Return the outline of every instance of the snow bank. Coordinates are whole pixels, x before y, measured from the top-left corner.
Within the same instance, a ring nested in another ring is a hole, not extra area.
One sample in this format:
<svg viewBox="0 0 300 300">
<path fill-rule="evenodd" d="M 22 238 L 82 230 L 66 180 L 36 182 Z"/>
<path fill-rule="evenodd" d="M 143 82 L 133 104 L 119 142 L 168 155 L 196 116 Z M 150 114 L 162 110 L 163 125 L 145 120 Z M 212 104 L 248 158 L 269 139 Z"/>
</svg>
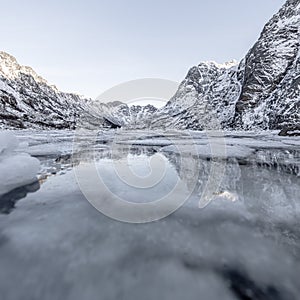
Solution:
<svg viewBox="0 0 300 300">
<path fill-rule="evenodd" d="M 19 145 L 17 138 L 9 131 L 0 131 L 0 196 L 16 188 L 36 181 L 36 175 L 39 170 L 40 166 L 39 160 L 30 156 L 29 154 L 17 152 Z"/>
</svg>

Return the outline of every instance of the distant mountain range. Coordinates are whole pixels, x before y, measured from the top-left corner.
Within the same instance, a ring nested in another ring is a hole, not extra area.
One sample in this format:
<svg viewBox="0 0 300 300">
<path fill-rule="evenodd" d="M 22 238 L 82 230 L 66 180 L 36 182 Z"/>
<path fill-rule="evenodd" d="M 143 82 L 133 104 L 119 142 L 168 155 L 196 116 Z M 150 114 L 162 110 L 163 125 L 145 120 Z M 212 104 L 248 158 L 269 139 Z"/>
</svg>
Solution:
<svg viewBox="0 0 300 300">
<path fill-rule="evenodd" d="M 201 130 L 218 126 L 225 129 L 279 129 L 289 126 L 300 126 L 300 0 L 288 0 L 279 11 L 265 26 L 259 39 L 240 63 L 234 61 L 223 64 L 218 64 L 214 62 L 203 62 L 196 66 L 191 68 L 176 93 L 163 108 L 157 109 L 150 105 L 144 107 L 140 106 L 130 106 L 118 101 L 105 104 L 73 94 L 60 92 L 56 87 L 49 84 L 29 67 L 20 66 L 14 57 L 4 52 L 0 52 L 0 128 L 54 128 L 58 129 L 69 128 L 74 129 L 79 118 L 94 127 L 105 128 L 125 127 L 134 128 L 169 128 Z"/>
</svg>

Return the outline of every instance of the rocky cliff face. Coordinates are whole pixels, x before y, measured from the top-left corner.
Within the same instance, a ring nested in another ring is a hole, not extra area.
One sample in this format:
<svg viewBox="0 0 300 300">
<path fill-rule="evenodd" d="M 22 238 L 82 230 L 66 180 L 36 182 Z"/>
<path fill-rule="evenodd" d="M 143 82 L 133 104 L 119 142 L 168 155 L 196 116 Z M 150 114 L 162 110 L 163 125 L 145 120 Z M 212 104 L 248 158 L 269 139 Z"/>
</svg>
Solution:
<svg viewBox="0 0 300 300">
<path fill-rule="evenodd" d="M 165 107 L 157 112 L 154 119 L 149 123 L 152 128 L 164 126 L 178 128 L 202 129 L 212 127 L 247 129 L 259 128 L 264 129 L 279 129 L 287 125 L 295 125 L 300 123 L 300 57 L 299 53 L 300 33 L 300 0 L 288 0 L 282 8 L 266 25 L 258 41 L 239 64 L 232 62 L 221 65 L 212 62 L 201 63 L 190 70 L 174 96 Z"/>
<path fill-rule="evenodd" d="M 274 129 L 289 124 L 299 123 L 300 79 L 299 43 L 300 43 L 300 0 L 288 0 L 282 8 L 266 25 L 258 41 L 248 53 L 245 58 L 241 72 L 243 72 L 242 85 L 242 91 L 236 105 L 236 112 L 235 121 L 245 128 L 258 127 Z"/>
<path fill-rule="evenodd" d="M 235 103 L 241 89 L 237 76 L 237 62 L 233 61 L 220 65 L 214 62 L 204 62 L 191 69 L 184 80 L 180 85 L 178 91 L 168 103 L 154 115 L 153 121 L 150 122 L 150 127 L 154 128 L 159 127 L 174 127 L 180 129 L 196 129 L 201 130 L 208 127 L 213 127 L 217 118 L 224 125 L 233 119 L 235 111 Z"/>
</svg>

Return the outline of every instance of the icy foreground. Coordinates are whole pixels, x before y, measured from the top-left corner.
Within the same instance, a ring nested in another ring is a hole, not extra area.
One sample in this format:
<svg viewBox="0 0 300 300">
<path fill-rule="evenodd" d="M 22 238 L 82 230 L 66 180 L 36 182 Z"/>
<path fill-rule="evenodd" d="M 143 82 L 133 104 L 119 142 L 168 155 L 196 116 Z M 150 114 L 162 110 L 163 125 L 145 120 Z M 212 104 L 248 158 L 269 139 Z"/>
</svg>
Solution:
<svg viewBox="0 0 300 300">
<path fill-rule="evenodd" d="M 214 192 L 208 205 L 203 209 L 198 208 L 200 196 L 204 192 L 213 162 L 209 145 L 217 149 L 223 149 L 215 146 L 222 141 L 218 134 L 210 134 L 210 140 L 202 132 L 103 132 L 94 139 L 88 136 L 80 136 L 81 144 L 76 146 L 77 161 L 71 159 L 73 132 L 31 132 L 17 132 L 21 145 L 28 141 L 28 152 L 39 158 L 42 167 L 39 175 L 42 184 L 40 189 L 17 202 L 11 214 L 0 214 L 0 287 L 2 300 L 75 299 L 225 299 L 299 299 L 300 252 L 299 157 L 299 138 L 282 138 L 273 133 L 229 133 L 224 135 L 229 155 L 216 161 L 221 170 L 225 167 L 218 190 Z M 82 164 L 89 165 L 95 161 L 101 177 L 114 194 L 133 202 L 152 201 L 172 190 L 172 185 L 178 180 L 186 186 L 182 192 L 191 191 L 191 197 L 180 209 L 168 217 L 159 221 L 140 225 L 122 223 L 104 216 L 91 206 L 81 193 L 74 175 L 74 167 Z M 157 185 L 148 189 L 139 189 L 128 186 L 114 172 L 112 164 L 117 162 L 125 167 L 129 164 L 132 169 L 141 176 L 149 174 L 149 161 L 155 156 L 164 157 L 165 175 Z M 223 151 L 213 152 L 220 156 Z M 112 148 L 117 152 L 112 156 Z"/>
</svg>

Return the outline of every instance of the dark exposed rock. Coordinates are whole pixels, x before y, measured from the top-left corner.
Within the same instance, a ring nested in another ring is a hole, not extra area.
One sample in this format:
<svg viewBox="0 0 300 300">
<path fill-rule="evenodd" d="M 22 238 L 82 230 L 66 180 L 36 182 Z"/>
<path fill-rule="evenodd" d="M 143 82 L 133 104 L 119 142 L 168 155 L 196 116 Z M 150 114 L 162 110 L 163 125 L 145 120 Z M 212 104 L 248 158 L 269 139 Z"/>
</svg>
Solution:
<svg viewBox="0 0 300 300">
<path fill-rule="evenodd" d="M 230 288 L 237 297 L 238 299 L 245 300 L 281 300 L 286 299 L 277 289 L 275 286 L 266 286 L 262 287 L 258 285 L 251 279 L 240 271 L 232 269 L 222 271 L 225 278 L 229 283 Z"/>
<path fill-rule="evenodd" d="M 279 132 L 279 136 L 300 136 L 300 125 L 298 126 L 289 126 L 291 127 L 287 126 L 285 127 Z"/>
</svg>

